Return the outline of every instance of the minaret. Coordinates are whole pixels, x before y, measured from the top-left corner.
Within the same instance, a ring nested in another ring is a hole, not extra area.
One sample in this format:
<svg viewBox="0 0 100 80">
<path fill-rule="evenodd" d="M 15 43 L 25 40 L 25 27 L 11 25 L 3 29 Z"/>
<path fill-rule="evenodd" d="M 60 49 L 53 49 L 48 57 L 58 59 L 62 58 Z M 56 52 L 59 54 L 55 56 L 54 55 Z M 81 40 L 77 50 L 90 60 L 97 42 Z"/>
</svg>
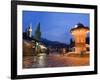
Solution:
<svg viewBox="0 0 100 80">
<path fill-rule="evenodd" d="M 72 30 L 71 28 L 71 31 L 70 31 L 74 38 L 75 42 L 75 52 L 80 54 L 82 51 L 86 51 L 86 36 L 89 31 L 89 28 L 84 26 L 83 24 L 79 23 L 76 25 L 75 26 Z"/>
<path fill-rule="evenodd" d="M 31 38 L 32 36 L 32 25 L 31 23 L 27 30 L 27 36 Z"/>
</svg>

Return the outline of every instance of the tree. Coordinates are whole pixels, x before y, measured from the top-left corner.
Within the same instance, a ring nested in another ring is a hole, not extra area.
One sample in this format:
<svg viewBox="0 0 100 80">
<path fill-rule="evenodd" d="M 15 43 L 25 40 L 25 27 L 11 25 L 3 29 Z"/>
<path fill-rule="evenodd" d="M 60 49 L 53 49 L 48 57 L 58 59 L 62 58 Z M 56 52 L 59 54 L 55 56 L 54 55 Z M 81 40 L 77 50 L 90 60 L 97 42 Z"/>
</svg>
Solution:
<svg viewBox="0 0 100 80">
<path fill-rule="evenodd" d="M 38 41 L 39 41 L 41 37 L 40 24 L 41 23 L 39 23 L 35 31 L 35 33 L 34 38 Z M 36 53 L 40 53 L 40 45 L 38 44 L 36 44 Z"/>
<path fill-rule="evenodd" d="M 41 37 L 40 25 L 40 23 L 39 23 L 35 31 L 35 33 L 34 38 L 39 41 Z"/>
<path fill-rule="evenodd" d="M 73 47 L 75 43 L 75 42 L 71 37 L 70 42 L 70 46 Z"/>
</svg>

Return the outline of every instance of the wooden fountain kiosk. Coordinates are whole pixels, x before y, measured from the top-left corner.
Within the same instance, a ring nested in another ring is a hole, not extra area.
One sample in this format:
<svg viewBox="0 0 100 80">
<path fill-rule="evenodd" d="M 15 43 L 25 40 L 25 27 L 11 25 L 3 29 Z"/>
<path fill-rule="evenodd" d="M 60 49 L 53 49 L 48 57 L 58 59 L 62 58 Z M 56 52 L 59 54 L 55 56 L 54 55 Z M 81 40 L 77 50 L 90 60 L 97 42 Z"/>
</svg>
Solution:
<svg viewBox="0 0 100 80">
<path fill-rule="evenodd" d="M 88 31 L 89 33 L 89 28 L 84 26 L 83 24 L 79 23 L 76 25 L 75 26 L 75 27 L 70 30 L 70 31 L 74 38 L 75 44 L 75 48 L 74 46 L 75 50 L 75 53 L 80 54 L 81 54 L 81 53 L 86 51 L 86 38 Z"/>
</svg>

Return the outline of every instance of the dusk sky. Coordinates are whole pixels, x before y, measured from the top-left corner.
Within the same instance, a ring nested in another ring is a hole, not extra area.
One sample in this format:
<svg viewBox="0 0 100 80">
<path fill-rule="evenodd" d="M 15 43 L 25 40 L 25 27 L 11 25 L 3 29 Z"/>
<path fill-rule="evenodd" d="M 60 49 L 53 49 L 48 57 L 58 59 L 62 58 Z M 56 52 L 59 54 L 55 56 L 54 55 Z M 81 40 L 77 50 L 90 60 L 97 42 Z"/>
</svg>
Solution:
<svg viewBox="0 0 100 80">
<path fill-rule="evenodd" d="M 23 22 L 22 20 L 23 24 L 22 22 L 23 28 L 23 33 L 27 27 L 29 27 L 30 24 L 32 24 L 33 34 L 34 36 L 34 31 L 35 31 L 38 25 L 38 23 L 40 23 L 41 33 L 42 33 L 41 37 L 52 41 L 57 41 L 68 44 L 70 43 L 70 38 L 71 40 L 72 36 L 70 32 L 70 31 L 77 23 L 81 23 L 86 26 L 89 27 L 90 24 L 88 23 L 90 22 L 89 18 L 89 14 L 84 14 L 80 13 L 82 14 L 76 13 L 69 13 L 65 12 L 67 13 L 57 12 L 43 12 L 27 11 L 23 11 Z"/>
</svg>

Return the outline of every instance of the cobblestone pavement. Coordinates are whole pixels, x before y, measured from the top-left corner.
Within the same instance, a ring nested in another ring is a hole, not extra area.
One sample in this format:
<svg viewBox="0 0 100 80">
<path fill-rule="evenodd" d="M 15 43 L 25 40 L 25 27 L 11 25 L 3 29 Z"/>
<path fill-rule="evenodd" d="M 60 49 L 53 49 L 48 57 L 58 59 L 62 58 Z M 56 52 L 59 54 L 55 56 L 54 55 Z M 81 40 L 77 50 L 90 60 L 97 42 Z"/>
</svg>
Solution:
<svg viewBox="0 0 100 80">
<path fill-rule="evenodd" d="M 82 66 L 89 65 L 89 56 L 87 57 L 78 57 L 80 56 L 76 57 L 71 56 L 56 54 L 48 54 L 50 55 L 46 55 L 32 56 L 25 56 L 23 59 L 23 68 L 36 68 L 51 67 L 61 67 L 76 66 Z"/>
</svg>

